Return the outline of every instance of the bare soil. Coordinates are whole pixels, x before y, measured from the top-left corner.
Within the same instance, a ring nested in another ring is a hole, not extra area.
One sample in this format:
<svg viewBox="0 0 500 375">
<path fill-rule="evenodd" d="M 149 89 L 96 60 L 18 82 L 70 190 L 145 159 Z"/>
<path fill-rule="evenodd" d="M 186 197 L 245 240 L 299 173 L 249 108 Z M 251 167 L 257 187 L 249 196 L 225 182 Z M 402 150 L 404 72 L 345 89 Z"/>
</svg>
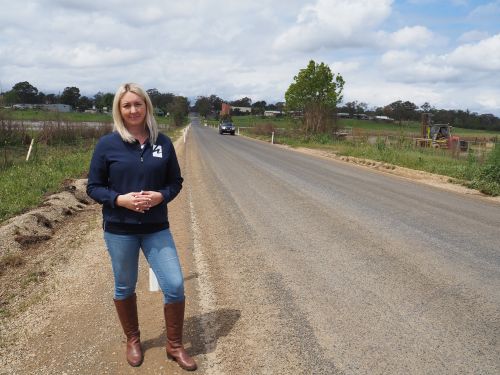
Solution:
<svg viewBox="0 0 500 375">
<path fill-rule="evenodd" d="M 139 313 L 147 360 L 139 369 L 130 368 L 124 360 L 124 338 L 117 320 L 112 299 L 112 271 L 102 238 L 100 206 L 92 202 L 85 194 L 86 180 L 66 181 L 64 190 L 47 198 L 40 207 L 3 223 L 0 228 L 0 374 L 48 374 L 145 373 L 150 374 L 165 373 L 178 374 L 183 373 L 175 363 L 166 359 L 164 350 L 165 338 L 161 293 L 148 291 L 148 265 L 142 257 L 138 287 Z M 185 188 L 169 206 L 171 227 L 176 242 L 184 272 L 187 300 L 187 306 L 184 341 L 191 354 L 195 355 L 200 367 L 199 373 L 216 373 L 217 366 L 210 355 L 211 345 L 201 342 L 203 338 L 198 334 L 210 319 L 199 315 L 200 304 L 210 304 L 209 293 L 200 289 L 195 280 L 208 270 L 201 270 L 193 255 L 197 234 L 193 232 L 193 224 L 190 216 L 189 189 Z M 348 162 L 383 173 L 387 173 L 461 194 L 471 194 L 500 204 L 500 198 L 487 197 L 476 191 L 448 182 L 449 178 L 372 161 L 338 156 L 324 151 L 305 149 L 295 151 L 344 162 Z M 177 141 L 176 146 L 182 169 L 184 145 Z"/>
</svg>

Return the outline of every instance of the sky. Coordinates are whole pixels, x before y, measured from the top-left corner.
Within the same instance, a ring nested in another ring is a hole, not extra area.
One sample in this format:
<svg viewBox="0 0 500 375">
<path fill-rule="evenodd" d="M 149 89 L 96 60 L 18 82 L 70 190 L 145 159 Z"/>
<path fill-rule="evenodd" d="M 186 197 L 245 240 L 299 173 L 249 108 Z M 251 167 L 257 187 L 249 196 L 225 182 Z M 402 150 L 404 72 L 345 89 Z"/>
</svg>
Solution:
<svg viewBox="0 0 500 375">
<path fill-rule="evenodd" d="M 82 94 L 91 97 L 98 92 L 114 92 L 122 82 L 135 82 L 146 88 L 186 96 L 193 102 L 196 97 L 214 94 L 227 101 L 248 97 L 255 101 L 264 100 L 269 103 L 284 101 L 284 95 L 295 76 L 312 60 L 325 63 L 345 80 L 343 103 L 353 101 L 364 102 L 371 108 L 389 104 L 397 100 L 410 101 L 419 106 L 427 102 L 439 109 L 460 109 L 500 116 L 500 0 L 286 0 L 221 1 L 203 0 L 0 0 L 0 91 L 9 91 L 16 82 L 27 81 L 45 93 L 61 93 L 65 87 L 77 86 Z"/>
</svg>

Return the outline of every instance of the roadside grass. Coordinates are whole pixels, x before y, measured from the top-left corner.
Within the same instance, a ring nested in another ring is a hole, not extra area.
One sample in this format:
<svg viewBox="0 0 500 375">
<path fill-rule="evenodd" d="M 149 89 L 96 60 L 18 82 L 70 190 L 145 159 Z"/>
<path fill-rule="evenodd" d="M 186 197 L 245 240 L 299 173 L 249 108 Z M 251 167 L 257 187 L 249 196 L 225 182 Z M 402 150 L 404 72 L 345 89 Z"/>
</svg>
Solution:
<svg viewBox="0 0 500 375">
<path fill-rule="evenodd" d="M 27 162 L 17 163 L 6 169 L 0 171 L 0 194 L 2 198 L 2 203 L 0 207 L 0 222 L 25 210 L 39 205 L 47 194 L 53 193 L 60 189 L 62 183 L 65 179 L 82 177 L 88 169 L 92 151 L 93 144 L 89 142 L 83 142 L 79 144 L 54 147 L 43 145 L 37 145 L 32 159 Z"/>
<path fill-rule="evenodd" d="M 474 178 L 474 172 L 477 167 L 477 160 L 466 158 L 459 159 L 450 157 L 450 153 L 446 150 L 433 149 L 427 148 L 414 148 L 408 145 L 388 145 L 381 139 L 374 144 L 347 142 L 338 141 L 328 145 L 322 145 L 321 148 L 326 148 L 339 155 L 349 156 L 373 160 L 417 170 L 444 175 L 457 179 L 464 180 L 468 180 Z"/>
<path fill-rule="evenodd" d="M 471 188 L 477 189 L 486 194 L 497 196 L 500 195 L 500 143 L 497 143 L 495 147 L 488 156 L 486 161 L 472 178 L 470 182 L 465 184 Z M 471 154 L 470 158 L 471 160 L 475 157 Z"/>
</svg>

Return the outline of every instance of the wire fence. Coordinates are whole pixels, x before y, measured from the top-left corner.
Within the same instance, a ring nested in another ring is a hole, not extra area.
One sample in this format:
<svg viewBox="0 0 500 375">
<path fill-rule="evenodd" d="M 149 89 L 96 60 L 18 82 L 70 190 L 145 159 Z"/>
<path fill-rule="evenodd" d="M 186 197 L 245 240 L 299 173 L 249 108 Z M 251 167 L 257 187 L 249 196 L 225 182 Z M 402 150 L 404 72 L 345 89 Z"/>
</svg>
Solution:
<svg viewBox="0 0 500 375">
<path fill-rule="evenodd" d="M 111 124 L 107 123 L 81 123 L 54 121 L 17 121 L 0 119 L 0 170 L 4 170 L 16 164 L 30 162 L 35 162 L 43 160 L 58 151 L 65 151 L 70 152 L 76 149 L 88 148 L 92 145 L 103 135 L 111 131 Z"/>
<path fill-rule="evenodd" d="M 56 121 L 21 121 L 0 119 L 0 171 L 21 163 L 29 162 L 34 163 L 42 161 L 54 154 L 60 155 L 62 151 L 70 152 L 89 148 L 93 146 L 100 137 L 112 131 L 112 124 L 108 122 L 78 122 Z M 167 124 L 158 124 L 160 131 L 170 135 L 175 134 L 177 127 Z"/>
<path fill-rule="evenodd" d="M 236 131 L 265 140 L 277 144 L 294 144 L 298 140 L 302 143 L 308 143 L 308 142 L 327 145 L 332 145 L 346 143 L 361 147 L 367 146 L 388 147 L 397 150 L 408 150 L 412 149 L 417 150 L 422 148 L 415 140 L 419 138 L 420 134 L 415 132 L 405 131 L 401 132 L 375 131 L 369 131 L 365 129 L 353 128 L 336 128 L 329 134 L 306 134 L 299 129 L 283 128 L 274 127 L 272 124 L 262 124 L 264 125 L 253 127 L 239 127 Z M 426 153 L 441 155 L 456 159 L 465 159 L 469 158 L 472 152 L 475 156 L 476 160 L 481 163 L 486 159 L 488 155 L 500 141 L 497 137 L 490 138 L 484 137 L 461 137 L 459 142 L 447 145 L 443 148 L 432 149 L 430 142 Z"/>
</svg>

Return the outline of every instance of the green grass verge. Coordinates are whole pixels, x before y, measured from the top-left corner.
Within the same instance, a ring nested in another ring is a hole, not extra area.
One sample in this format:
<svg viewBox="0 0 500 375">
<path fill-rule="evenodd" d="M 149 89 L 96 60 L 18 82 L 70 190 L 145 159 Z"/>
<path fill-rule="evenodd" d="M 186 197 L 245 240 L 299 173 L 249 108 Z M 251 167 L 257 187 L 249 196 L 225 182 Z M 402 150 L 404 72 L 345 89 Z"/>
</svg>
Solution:
<svg viewBox="0 0 500 375">
<path fill-rule="evenodd" d="M 0 221 L 4 220 L 40 204 L 44 196 L 60 189 L 62 183 L 65 179 L 81 177 L 88 169 L 92 152 L 92 145 L 82 145 L 54 147 L 39 146 L 36 157 L 27 162 L 15 164 L 5 170 L 0 171 L 0 194 L 2 198 L 0 209 Z"/>
</svg>

